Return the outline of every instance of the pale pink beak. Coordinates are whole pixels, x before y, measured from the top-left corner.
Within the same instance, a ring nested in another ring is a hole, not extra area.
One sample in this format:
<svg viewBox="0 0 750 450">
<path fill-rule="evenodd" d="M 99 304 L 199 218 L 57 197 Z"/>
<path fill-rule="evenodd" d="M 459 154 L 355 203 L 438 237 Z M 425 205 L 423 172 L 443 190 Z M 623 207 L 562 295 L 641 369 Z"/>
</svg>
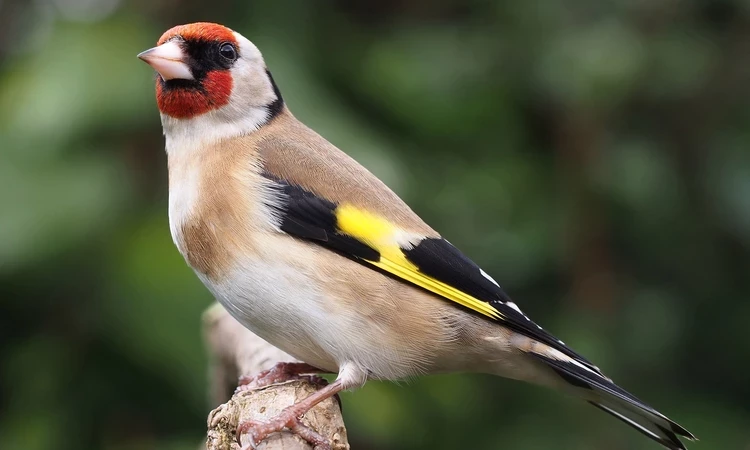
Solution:
<svg viewBox="0 0 750 450">
<path fill-rule="evenodd" d="M 136 56 L 141 59 L 153 67 L 159 74 L 163 80 L 182 79 L 193 80 L 194 78 L 186 61 L 186 56 L 178 42 L 174 41 L 169 41 L 161 45 L 145 51 Z"/>
</svg>

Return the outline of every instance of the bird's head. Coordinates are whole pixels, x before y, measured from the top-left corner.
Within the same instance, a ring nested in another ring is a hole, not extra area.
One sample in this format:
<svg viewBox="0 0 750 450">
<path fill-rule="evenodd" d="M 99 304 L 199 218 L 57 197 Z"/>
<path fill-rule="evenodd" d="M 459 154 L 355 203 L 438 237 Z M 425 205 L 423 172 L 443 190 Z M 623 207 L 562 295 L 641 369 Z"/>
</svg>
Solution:
<svg viewBox="0 0 750 450">
<path fill-rule="evenodd" d="M 204 138 L 213 136 L 220 138 L 252 131 L 270 119 L 283 108 L 283 101 L 258 48 L 243 36 L 222 25 L 211 23 L 193 23 L 174 27 L 163 34 L 155 47 L 140 53 L 138 57 L 153 67 L 158 73 L 156 80 L 156 96 L 166 135 L 175 134 L 185 135 L 187 128 L 202 133 Z"/>
</svg>

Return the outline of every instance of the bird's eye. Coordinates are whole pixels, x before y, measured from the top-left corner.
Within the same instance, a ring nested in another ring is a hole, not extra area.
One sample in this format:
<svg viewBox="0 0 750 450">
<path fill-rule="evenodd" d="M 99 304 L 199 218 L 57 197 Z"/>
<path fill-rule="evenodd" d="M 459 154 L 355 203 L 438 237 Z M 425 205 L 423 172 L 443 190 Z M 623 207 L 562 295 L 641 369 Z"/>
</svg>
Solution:
<svg viewBox="0 0 750 450">
<path fill-rule="evenodd" d="M 232 61 L 237 60 L 237 54 L 235 48 L 232 44 L 228 43 L 222 43 L 219 50 L 221 56 Z"/>
</svg>

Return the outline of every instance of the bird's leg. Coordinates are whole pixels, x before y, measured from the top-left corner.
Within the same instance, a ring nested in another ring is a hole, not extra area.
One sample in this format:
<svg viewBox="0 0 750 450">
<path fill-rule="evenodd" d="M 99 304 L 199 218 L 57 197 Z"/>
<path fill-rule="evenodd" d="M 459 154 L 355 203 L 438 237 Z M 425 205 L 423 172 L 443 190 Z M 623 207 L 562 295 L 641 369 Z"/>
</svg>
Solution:
<svg viewBox="0 0 750 450">
<path fill-rule="evenodd" d="M 313 374 L 324 373 L 325 371 L 305 363 L 287 362 L 281 362 L 276 364 L 270 369 L 261 372 L 253 376 L 244 375 L 240 377 L 236 391 L 237 392 L 259 389 L 270 385 L 287 381 L 301 379 L 309 381 L 319 386 L 327 384 L 324 379 Z M 312 374 L 303 376 L 302 374 Z"/>
<path fill-rule="evenodd" d="M 330 450 L 331 448 L 329 440 L 307 426 L 301 421 L 301 417 L 314 406 L 340 392 L 344 387 L 340 379 L 317 391 L 301 401 L 285 408 L 279 415 L 267 422 L 246 421 L 240 424 L 237 429 L 237 440 L 241 445 L 241 436 L 247 433 L 249 440 L 248 446 L 242 447 L 243 450 L 254 449 L 256 445 L 275 432 L 279 432 L 286 428 L 307 441 L 317 450 Z"/>
</svg>

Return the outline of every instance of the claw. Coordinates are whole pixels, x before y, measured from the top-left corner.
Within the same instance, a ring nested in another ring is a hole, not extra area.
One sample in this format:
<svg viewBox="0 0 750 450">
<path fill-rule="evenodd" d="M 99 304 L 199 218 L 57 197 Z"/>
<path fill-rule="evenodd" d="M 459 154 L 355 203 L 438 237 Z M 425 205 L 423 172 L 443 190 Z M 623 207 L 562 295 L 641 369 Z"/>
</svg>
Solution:
<svg viewBox="0 0 750 450">
<path fill-rule="evenodd" d="M 290 430 L 305 440 L 313 446 L 314 450 L 332 450 L 329 440 L 324 437 L 306 425 L 299 419 L 295 419 L 293 424 Z"/>
<path fill-rule="evenodd" d="M 228 404 L 222 404 L 217 408 L 210 412 L 208 418 L 208 422 L 207 424 L 209 428 L 213 428 L 222 420 L 231 415 L 231 411 L 229 409 Z"/>
<path fill-rule="evenodd" d="M 239 424 L 236 431 L 236 439 L 239 444 L 242 445 L 242 435 L 247 433 L 250 441 L 248 445 L 250 449 L 254 449 L 256 445 L 255 443 L 255 439 L 253 439 L 254 433 L 250 432 L 252 428 L 260 425 L 263 423 L 249 420 Z M 241 449 L 245 450 L 244 445 Z"/>
</svg>

